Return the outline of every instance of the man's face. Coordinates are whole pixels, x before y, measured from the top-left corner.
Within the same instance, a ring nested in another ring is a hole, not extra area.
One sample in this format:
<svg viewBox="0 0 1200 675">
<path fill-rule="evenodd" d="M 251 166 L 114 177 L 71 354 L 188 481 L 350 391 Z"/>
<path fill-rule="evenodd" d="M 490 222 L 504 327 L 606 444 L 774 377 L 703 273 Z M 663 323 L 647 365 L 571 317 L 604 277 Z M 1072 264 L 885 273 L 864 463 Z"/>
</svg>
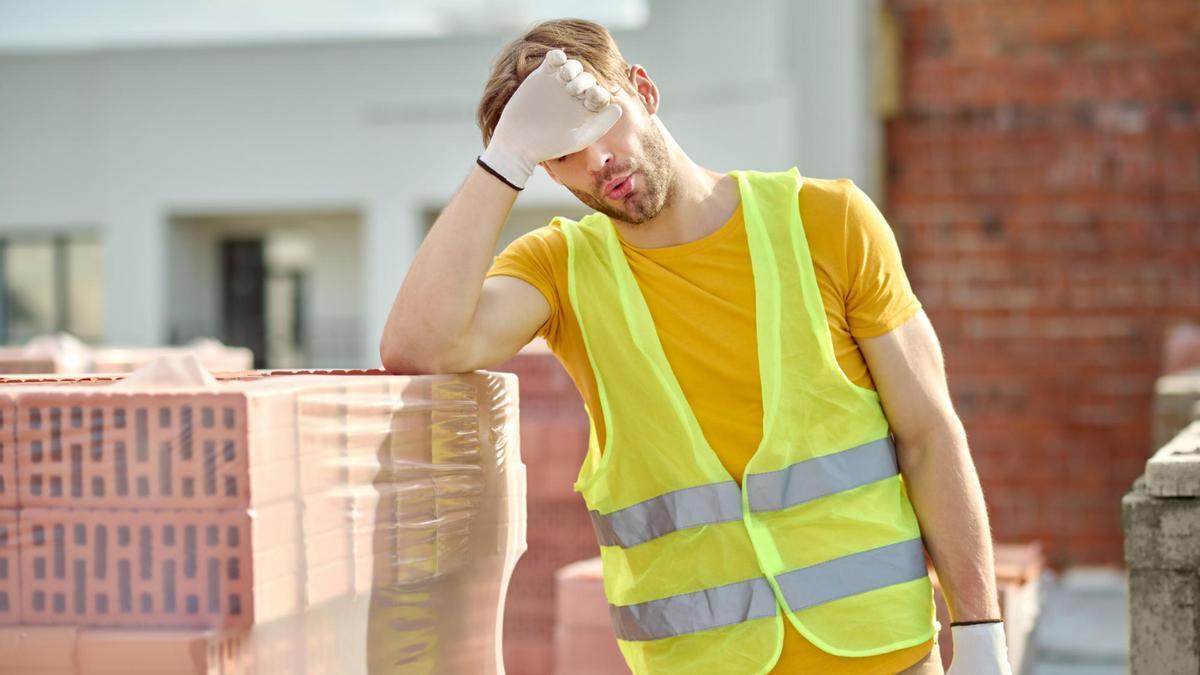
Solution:
<svg viewBox="0 0 1200 675">
<path fill-rule="evenodd" d="M 551 177 L 568 189 L 587 206 L 614 219 L 637 226 L 657 216 L 668 201 L 671 171 L 668 149 L 664 136 L 642 98 L 622 89 L 613 102 L 621 106 L 623 114 L 610 130 L 593 144 L 578 152 L 541 163 Z"/>
</svg>

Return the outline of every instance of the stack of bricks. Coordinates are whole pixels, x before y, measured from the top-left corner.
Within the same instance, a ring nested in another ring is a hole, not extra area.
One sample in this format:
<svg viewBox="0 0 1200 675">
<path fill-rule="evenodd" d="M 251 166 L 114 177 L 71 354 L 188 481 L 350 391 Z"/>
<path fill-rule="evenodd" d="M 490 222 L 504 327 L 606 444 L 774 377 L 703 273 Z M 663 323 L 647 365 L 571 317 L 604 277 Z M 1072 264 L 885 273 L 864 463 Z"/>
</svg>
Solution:
<svg viewBox="0 0 1200 675">
<path fill-rule="evenodd" d="M 255 372 L 225 376 L 218 386 L 192 389 L 121 389 L 102 380 L 65 384 L 24 382 L 0 389 L 0 674 L 338 672 L 402 663 L 430 672 L 498 670 L 497 632 L 507 577 L 524 547 L 524 474 L 516 438 L 515 377 L 478 373 L 460 376 L 402 377 L 373 372 L 304 374 Z M 417 616 L 456 618 L 422 625 Z"/>
<path fill-rule="evenodd" d="M 517 373 L 521 382 L 521 419 L 522 451 L 529 468 L 529 549 L 517 565 L 506 610 L 504 643 L 505 661 L 510 671 L 534 675 L 546 675 L 552 671 L 554 660 L 555 599 L 555 572 L 572 562 L 598 555 L 599 551 L 593 527 L 583 500 L 572 488 L 587 449 L 588 423 L 582 402 L 569 376 L 544 343 L 538 340 L 522 350 L 519 355 L 498 369 Z"/>
</svg>

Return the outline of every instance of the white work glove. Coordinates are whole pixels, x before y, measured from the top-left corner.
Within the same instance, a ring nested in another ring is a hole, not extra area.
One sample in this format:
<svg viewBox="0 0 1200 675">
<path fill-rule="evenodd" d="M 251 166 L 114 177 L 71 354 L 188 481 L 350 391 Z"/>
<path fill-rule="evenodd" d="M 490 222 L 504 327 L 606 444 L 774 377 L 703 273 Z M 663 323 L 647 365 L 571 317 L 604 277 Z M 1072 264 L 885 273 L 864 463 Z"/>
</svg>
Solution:
<svg viewBox="0 0 1200 675">
<path fill-rule="evenodd" d="M 961 626 L 952 626 L 953 656 L 947 675 L 1011 675 L 1011 668 L 1008 661 L 1006 640 L 1002 623 L 986 623 Z"/>
<path fill-rule="evenodd" d="M 538 163 L 573 153 L 586 148 L 607 132 L 621 116 L 622 109 L 611 101 L 613 94 L 597 83 L 595 77 L 584 71 L 579 61 L 567 58 L 565 52 L 556 49 L 548 52 L 540 65 L 526 77 L 505 106 L 488 145 L 479 160 L 516 189 L 522 189 Z"/>
</svg>

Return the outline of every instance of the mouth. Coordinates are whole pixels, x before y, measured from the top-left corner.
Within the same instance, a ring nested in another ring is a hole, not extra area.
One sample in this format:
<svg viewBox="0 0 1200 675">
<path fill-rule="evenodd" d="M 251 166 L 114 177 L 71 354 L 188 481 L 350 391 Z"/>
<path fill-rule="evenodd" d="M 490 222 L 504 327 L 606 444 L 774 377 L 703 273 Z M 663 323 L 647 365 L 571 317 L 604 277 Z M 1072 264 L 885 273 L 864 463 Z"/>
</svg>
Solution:
<svg viewBox="0 0 1200 675">
<path fill-rule="evenodd" d="M 615 200 L 619 200 L 624 198 L 632 191 L 634 183 L 634 173 L 630 175 L 616 179 L 608 184 L 605 189 L 605 193 L 608 198 Z"/>
</svg>

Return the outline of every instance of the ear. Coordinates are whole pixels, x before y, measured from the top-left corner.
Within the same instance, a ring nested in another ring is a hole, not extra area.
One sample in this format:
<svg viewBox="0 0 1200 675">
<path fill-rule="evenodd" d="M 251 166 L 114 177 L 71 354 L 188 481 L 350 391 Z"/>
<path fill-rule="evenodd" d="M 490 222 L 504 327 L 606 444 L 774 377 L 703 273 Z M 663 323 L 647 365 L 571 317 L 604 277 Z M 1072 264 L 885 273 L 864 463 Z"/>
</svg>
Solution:
<svg viewBox="0 0 1200 675">
<path fill-rule="evenodd" d="M 660 106 L 660 96 L 658 88 L 642 66 L 634 64 L 630 67 L 629 79 L 634 88 L 633 97 L 642 104 L 649 115 L 656 114 Z"/>
</svg>

